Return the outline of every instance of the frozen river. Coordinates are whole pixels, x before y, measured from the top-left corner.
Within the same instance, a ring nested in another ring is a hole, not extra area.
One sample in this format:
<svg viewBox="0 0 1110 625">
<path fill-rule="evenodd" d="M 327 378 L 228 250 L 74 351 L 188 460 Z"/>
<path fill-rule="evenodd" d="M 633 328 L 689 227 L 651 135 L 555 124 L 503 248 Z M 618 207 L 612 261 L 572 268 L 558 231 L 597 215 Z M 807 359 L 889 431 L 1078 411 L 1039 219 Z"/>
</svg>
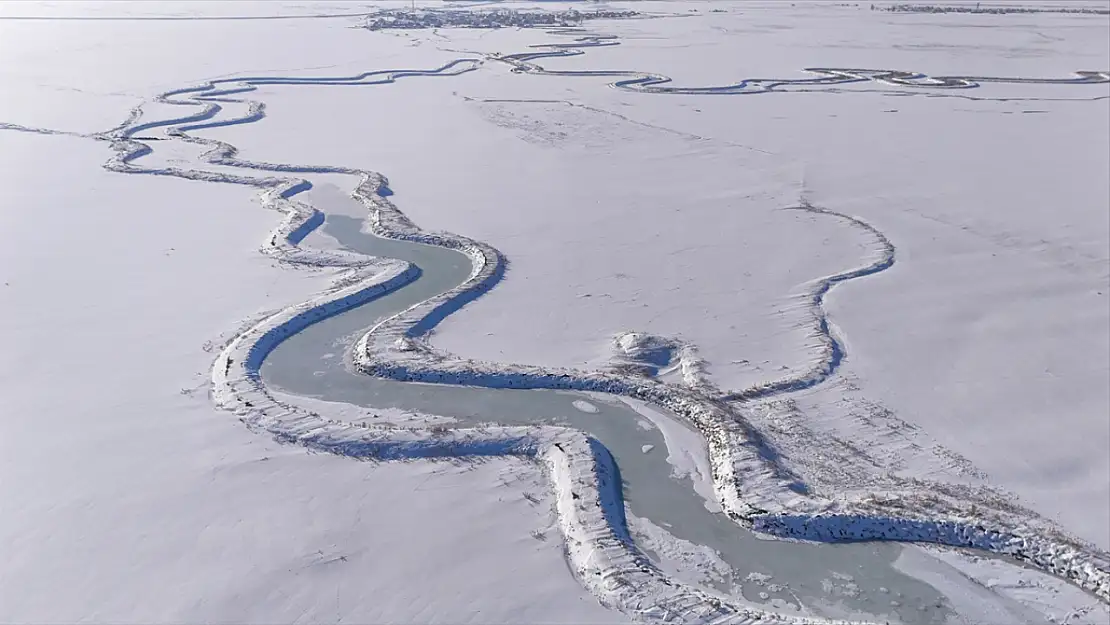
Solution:
<svg viewBox="0 0 1110 625">
<path fill-rule="evenodd" d="M 377 237 L 362 231 L 360 220 L 329 209 L 329 205 L 347 200 L 335 187 L 323 186 L 312 192 L 314 203 L 329 215 L 323 230 L 348 251 L 412 261 L 421 271 L 419 279 L 357 308 L 315 324 L 283 341 L 270 355 L 260 371 L 268 387 L 291 394 L 378 409 L 393 409 L 451 417 L 458 428 L 493 423 L 504 425 L 563 425 L 587 432 L 608 448 L 620 470 L 627 512 L 664 529 L 678 540 L 715 550 L 732 573 L 706 581 L 718 591 L 742 595 L 751 602 L 802 602 L 807 610 L 827 616 L 857 614 L 880 618 L 890 614 L 907 623 L 944 622 L 951 612 L 947 601 L 935 588 L 892 567 L 904 547 L 894 543 L 821 544 L 762 539 L 720 513 L 709 510 L 715 505 L 696 491 L 690 478 L 677 476 L 668 460 L 667 443 L 659 426 L 616 398 L 549 390 L 512 390 L 403 382 L 366 376 L 352 370 L 347 352 L 359 335 L 382 319 L 462 283 L 470 274 L 470 263 L 464 254 L 443 248 Z M 690 428 L 661 408 L 654 408 L 654 420 L 665 419 L 664 427 Z M 643 549 L 660 565 L 659 555 Z M 632 536 L 638 537 L 636 523 L 631 523 Z M 678 457 L 685 450 L 668 450 Z M 759 580 L 759 587 L 744 580 Z M 704 448 L 692 452 L 704 455 Z"/>
</svg>

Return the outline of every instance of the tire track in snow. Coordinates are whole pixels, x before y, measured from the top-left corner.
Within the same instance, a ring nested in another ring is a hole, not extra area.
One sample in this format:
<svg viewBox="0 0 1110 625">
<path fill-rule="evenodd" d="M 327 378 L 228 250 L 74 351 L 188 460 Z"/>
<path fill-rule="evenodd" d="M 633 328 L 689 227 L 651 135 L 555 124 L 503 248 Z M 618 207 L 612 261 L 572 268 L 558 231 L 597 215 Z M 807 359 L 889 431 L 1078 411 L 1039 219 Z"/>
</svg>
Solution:
<svg viewBox="0 0 1110 625">
<path fill-rule="evenodd" d="M 547 426 L 465 429 L 443 432 L 360 427 L 331 420 L 275 399 L 263 385 L 258 370 L 267 354 L 283 339 L 313 323 L 383 295 L 418 277 L 407 263 L 384 262 L 359 255 L 303 250 L 297 243 L 323 220 L 320 212 L 291 198 L 312 185 L 305 179 L 273 176 L 264 178 L 193 169 L 139 167 L 133 162 L 153 151 L 135 135 L 162 127 L 169 137 L 210 146 L 201 159 L 215 165 L 272 173 L 339 173 L 360 177 L 354 196 L 369 207 L 375 234 L 462 250 L 475 264 L 470 278 L 461 285 L 380 323 L 359 341 L 359 365 L 364 371 L 397 379 L 478 385 L 493 388 L 561 388 L 616 393 L 657 403 L 688 420 L 706 436 L 710 449 L 715 490 L 729 516 L 744 526 L 774 535 L 825 541 L 854 540 L 917 541 L 983 549 L 1012 556 L 1069 579 L 1106 601 L 1110 595 L 1110 571 L 1104 555 L 1075 542 L 1037 536 L 970 518 L 928 518 L 930 510 L 907 506 L 909 499 L 896 499 L 887 509 L 901 514 L 878 513 L 857 502 L 806 500 L 791 489 L 791 476 L 784 474 L 754 431 L 723 402 L 688 388 L 628 376 L 466 361 L 433 351 L 425 335 L 442 318 L 490 289 L 502 276 L 505 259 L 488 245 L 446 233 L 430 234 L 416 228 L 382 193 L 387 183 L 381 174 L 351 168 L 250 162 L 239 159 L 231 144 L 189 136 L 187 130 L 254 122 L 264 117 L 264 105 L 253 101 L 243 117 L 220 119 L 221 102 L 244 102 L 227 97 L 255 90 L 257 85 L 387 84 L 400 77 L 457 75 L 478 68 L 476 59 L 461 59 L 434 70 L 381 71 L 340 78 L 254 77 L 221 80 L 166 92 L 157 101 L 201 109 L 189 115 L 142 123 L 137 108 L 123 126 L 94 137 L 111 142 L 116 155 L 104 166 L 113 171 L 246 185 L 260 189 L 263 204 L 286 214 L 262 250 L 288 265 L 343 267 L 350 271 L 339 284 L 312 300 L 287 308 L 240 333 L 224 350 L 213 367 L 213 396 L 219 406 L 236 413 L 247 425 L 286 441 L 346 456 L 377 459 L 482 455 L 519 455 L 537 459 L 550 470 L 569 558 L 578 577 L 603 603 L 646 620 L 797 622 L 826 622 L 778 615 L 708 594 L 665 577 L 633 544 L 616 513 L 623 505 L 612 459 L 599 443 L 580 432 Z M 887 268 L 882 261 L 822 280 L 812 292 L 818 310 L 824 293 L 837 283 Z M 788 382 L 779 382 L 760 397 L 795 390 Z M 805 204 L 800 209 L 854 219 Z M 38 132 L 42 130 L 7 125 L 5 129 Z M 835 354 L 838 344 L 829 334 L 829 349 Z"/>
</svg>

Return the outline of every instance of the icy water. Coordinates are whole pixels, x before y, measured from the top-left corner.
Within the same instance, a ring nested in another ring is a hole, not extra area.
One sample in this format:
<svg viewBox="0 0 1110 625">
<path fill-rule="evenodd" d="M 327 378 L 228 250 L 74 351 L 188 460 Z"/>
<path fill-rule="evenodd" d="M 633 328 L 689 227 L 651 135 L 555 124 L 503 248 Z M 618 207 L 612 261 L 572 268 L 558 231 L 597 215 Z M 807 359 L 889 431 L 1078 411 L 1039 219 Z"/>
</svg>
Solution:
<svg viewBox="0 0 1110 625">
<path fill-rule="evenodd" d="M 688 477 L 675 477 L 663 435 L 657 428 L 644 428 L 646 418 L 619 400 L 563 391 L 498 389 L 399 382 L 356 374 L 346 366 L 346 353 L 353 341 L 379 320 L 459 284 L 469 276 L 470 262 L 463 254 L 437 247 L 385 239 L 361 232 L 362 220 L 346 216 L 354 202 L 332 184 L 313 188 L 311 202 L 329 215 L 323 230 L 350 251 L 411 261 L 422 270 L 419 279 L 392 293 L 346 313 L 319 322 L 283 342 L 267 358 L 260 372 L 267 386 L 287 393 L 378 409 L 390 408 L 453 417 L 459 427 L 493 423 L 507 425 L 561 424 L 586 431 L 609 449 L 620 469 L 627 512 L 650 521 L 679 539 L 712 548 L 732 570 L 731 579 L 705 580 L 701 584 L 762 604 L 775 600 L 804 604 L 808 611 L 826 616 L 867 615 L 877 620 L 895 619 L 907 623 L 940 623 L 952 615 L 948 601 L 931 586 L 891 567 L 903 547 L 894 543 L 819 544 L 762 539 L 722 515 L 710 511 Z M 574 401 L 587 401 L 598 409 L 595 414 L 575 408 Z M 678 418 L 655 406 L 655 410 L 678 422 Z M 644 550 L 658 562 L 657 554 Z"/>
</svg>

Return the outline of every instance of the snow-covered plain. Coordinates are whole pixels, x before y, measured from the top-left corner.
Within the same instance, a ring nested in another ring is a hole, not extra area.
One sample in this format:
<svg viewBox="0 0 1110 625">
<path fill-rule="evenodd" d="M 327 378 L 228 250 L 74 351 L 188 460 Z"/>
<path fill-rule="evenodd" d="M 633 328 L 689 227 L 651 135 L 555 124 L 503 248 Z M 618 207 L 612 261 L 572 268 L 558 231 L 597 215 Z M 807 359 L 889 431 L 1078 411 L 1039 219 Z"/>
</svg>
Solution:
<svg viewBox="0 0 1110 625">
<path fill-rule="evenodd" d="M 737 96 L 656 96 L 604 88 L 609 79 L 517 74 L 489 60 L 481 71 L 446 80 L 402 81 L 386 89 L 261 87 L 268 117 L 260 124 L 207 130 L 257 160 L 339 164 L 388 172 L 397 203 L 419 224 L 488 242 L 511 260 L 505 281 L 438 327 L 433 343 L 453 353 L 490 361 L 593 368 L 608 364 L 614 334 L 630 329 L 679 338 L 696 347 L 709 381 L 725 391 L 738 390 L 807 367 L 817 345 L 800 295 L 809 281 L 858 266 L 876 253 L 874 237 L 830 216 L 778 210 L 808 200 L 867 220 L 896 245 L 898 262 L 880 275 L 834 290 L 827 307 L 849 356 L 829 383 L 781 405 L 744 408 L 815 485 L 835 491 L 869 474 L 839 476 L 828 463 L 806 463 L 814 441 L 783 425 L 786 414 L 819 437 L 864 448 L 875 473 L 993 485 L 1104 548 L 1109 546 L 1107 259 L 1107 106 L 1105 85 L 989 85 L 957 96 L 1075 98 L 1083 101 L 976 100 L 830 92 Z M 558 542 L 531 537 L 555 530 L 548 505 L 535 506 L 502 482 L 520 480 L 545 498 L 537 470 L 513 460 L 491 460 L 466 472 L 440 465 L 366 465 L 297 452 L 251 435 L 207 403 L 204 370 L 213 357 L 200 346 L 228 339 L 243 321 L 323 289 L 331 273 L 307 275 L 272 267 L 254 248 L 277 217 L 251 208 L 244 189 L 103 172 L 106 146 L 81 139 L 4 133 L 6 219 L 13 242 L 5 252 L 4 411 L 20 435 L 5 438 L 5 479 L 3 542 L 15 555 L 3 569 L 5 620 L 69 620 L 92 613 L 97 620 L 611 620 L 565 571 Z M 105 130 L 142 99 L 172 87 L 227 74 L 337 75 L 387 67 L 437 67 L 468 52 L 513 52 L 569 38 L 533 31 L 368 33 L 345 20 L 103 23 L 1 20 L 6 85 L 0 121 L 83 132 Z M 1106 30 L 1090 17 L 885 15 L 852 8 L 806 5 L 795 9 L 716 2 L 680 4 L 711 16 L 594 24 L 622 43 L 576 57 L 538 61 L 551 69 L 638 69 L 667 74 L 684 84 L 721 84 L 752 76 L 793 77 L 804 67 L 879 67 L 941 74 L 1064 77 L 1076 69 L 1105 69 Z M 42 345 L 68 335 L 87 343 L 46 361 Z M 397 536 L 425 521 L 420 534 L 435 537 L 414 551 Z M 207 551 L 193 547 L 208 527 L 228 527 Z M 404 580 L 430 571 L 431 602 Z M 171 599 L 146 589 L 205 583 Z M 221 461 L 239 478 L 210 487 Z M 637 9 L 675 12 L 677 3 L 641 3 Z M 59 603 L 48 583 L 78 590 Z M 149 105 L 151 118 L 172 113 Z"/>
<path fill-rule="evenodd" d="M 533 464 L 509 458 L 455 466 L 449 463 L 366 464 L 282 445 L 247 430 L 208 400 L 208 369 L 219 346 L 249 320 L 323 289 L 333 275 L 284 270 L 258 253 L 258 245 L 278 219 L 252 202 L 251 189 L 106 172 L 100 167 L 110 154 L 106 144 L 85 139 L 0 131 L 0 175 L 5 193 L 2 209 L 6 244 L 2 247 L 0 405 L 5 433 L 0 439 L 0 551 L 0 620 L 7 622 L 431 622 L 617 622 L 622 615 L 603 609 L 567 572 L 546 484 Z M 363 32 L 307 20 L 272 22 L 0 22 L 5 88 L 0 91 L 0 121 L 86 133 L 105 130 L 123 120 L 129 108 L 156 92 L 209 75 L 336 64 L 344 53 L 364 67 L 397 51 L 386 45 L 372 49 Z M 337 44 L 327 51 L 311 44 L 289 49 L 296 35 Z"/>
</svg>

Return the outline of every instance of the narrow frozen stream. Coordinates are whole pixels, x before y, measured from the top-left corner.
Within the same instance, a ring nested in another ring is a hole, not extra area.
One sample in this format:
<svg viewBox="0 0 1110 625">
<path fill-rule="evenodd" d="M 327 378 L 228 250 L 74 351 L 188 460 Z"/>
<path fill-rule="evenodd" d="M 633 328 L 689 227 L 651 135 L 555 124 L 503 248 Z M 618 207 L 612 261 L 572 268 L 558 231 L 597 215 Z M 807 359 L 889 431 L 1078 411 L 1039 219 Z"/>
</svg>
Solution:
<svg viewBox="0 0 1110 625">
<path fill-rule="evenodd" d="M 607 447 L 620 469 L 627 511 L 669 531 L 676 539 L 713 548 L 732 570 L 731 579 L 706 580 L 703 584 L 760 604 L 776 599 L 795 604 L 800 598 L 807 611 L 829 617 L 864 616 L 882 621 L 891 618 L 908 623 L 939 623 L 952 615 L 949 602 L 935 588 L 892 567 L 904 547 L 894 543 L 817 544 L 761 539 L 724 516 L 710 511 L 688 477 L 677 478 L 667 459 L 667 446 L 660 429 L 643 427 L 649 420 L 616 398 L 605 399 L 572 392 L 544 390 L 511 390 L 399 382 L 357 374 L 348 367 L 347 351 L 356 338 L 377 321 L 465 281 L 470 271 L 469 261 L 463 254 L 442 248 L 380 238 L 361 231 L 361 220 L 350 216 L 354 202 L 331 184 L 313 188 L 309 201 L 329 215 L 323 229 L 345 248 L 365 254 L 404 259 L 422 269 L 419 279 L 375 301 L 313 325 L 281 343 L 266 360 L 260 372 L 269 388 L 291 394 L 362 406 L 369 410 L 391 408 L 456 418 L 457 427 L 489 423 L 508 425 L 560 424 L 586 431 Z M 595 413 L 575 408 L 575 401 L 587 401 L 598 409 Z M 654 409 L 677 422 L 677 418 L 660 408 Z M 658 563 L 658 555 L 641 546 Z M 752 574 L 763 584 L 745 580 Z M 633 523 L 632 534 L 643 544 Z"/>
</svg>

